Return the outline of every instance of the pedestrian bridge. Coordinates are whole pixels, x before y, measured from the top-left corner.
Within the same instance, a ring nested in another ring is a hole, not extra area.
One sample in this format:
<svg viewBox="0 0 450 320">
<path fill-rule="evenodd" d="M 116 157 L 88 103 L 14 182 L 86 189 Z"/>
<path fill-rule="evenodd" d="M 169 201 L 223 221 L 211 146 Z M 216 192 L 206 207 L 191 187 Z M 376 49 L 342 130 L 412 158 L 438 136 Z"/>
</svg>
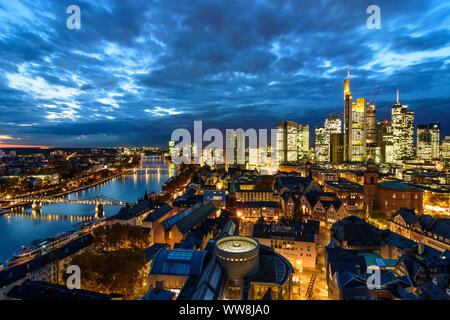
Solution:
<svg viewBox="0 0 450 320">
<path fill-rule="evenodd" d="M 116 200 L 102 195 L 99 195 L 94 197 L 85 199 L 78 199 L 74 200 L 66 199 L 63 197 L 29 197 L 10 199 L 8 200 L 0 199 L 0 201 L 4 202 L 17 203 L 37 203 L 44 204 L 57 203 L 78 204 L 82 204 L 105 205 L 115 205 L 124 206 L 132 203 Z"/>
</svg>

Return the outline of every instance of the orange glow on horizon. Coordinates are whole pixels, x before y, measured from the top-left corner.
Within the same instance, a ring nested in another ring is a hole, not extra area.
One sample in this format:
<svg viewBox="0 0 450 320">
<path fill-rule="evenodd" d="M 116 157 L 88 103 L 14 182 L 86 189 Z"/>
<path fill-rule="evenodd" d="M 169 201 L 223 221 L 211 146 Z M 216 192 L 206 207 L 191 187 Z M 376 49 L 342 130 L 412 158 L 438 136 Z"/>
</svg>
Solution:
<svg viewBox="0 0 450 320">
<path fill-rule="evenodd" d="M 0 144 L 0 148 L 36 148 L 45 149 L 52 148 L 51 146 L 47 146 L 29 145 L 22 145 L 4 144 Z"/>
</svg>

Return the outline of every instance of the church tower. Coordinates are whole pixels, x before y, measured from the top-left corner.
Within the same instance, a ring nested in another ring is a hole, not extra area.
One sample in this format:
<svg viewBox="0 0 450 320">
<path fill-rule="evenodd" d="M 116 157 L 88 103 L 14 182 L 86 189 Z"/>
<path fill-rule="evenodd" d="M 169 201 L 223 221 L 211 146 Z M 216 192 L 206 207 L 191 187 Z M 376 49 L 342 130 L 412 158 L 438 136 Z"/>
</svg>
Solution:
<svg viewBox="0 0 450 320">
<path fill-rule="evenodd" d="M 378 174 L 377 170 L 375 166 L 375 162 L 373 159 L 369 159 L 366 164 L 366 170 L 364 173 L 364 184 L 363 188 L 364 198 L 364 210 L 367 212 L 372 210 L 377 209 L 376 202 L 377 204 L 378 178 Z"/>
</svg>

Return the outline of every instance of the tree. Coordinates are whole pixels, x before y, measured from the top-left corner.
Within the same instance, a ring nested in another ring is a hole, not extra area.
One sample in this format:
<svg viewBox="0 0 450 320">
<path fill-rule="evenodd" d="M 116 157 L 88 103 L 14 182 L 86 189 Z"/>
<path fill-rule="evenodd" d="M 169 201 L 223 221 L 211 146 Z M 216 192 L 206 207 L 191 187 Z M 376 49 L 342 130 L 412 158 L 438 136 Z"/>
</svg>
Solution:
<svg viewBox="0 0 450 320">
<path fill-rule="evenodd" d="M 150 242 L 149 237 L 145 234 L 143 232 L 141 228 L 128 225 L 122 225 L 117 223 L 111 226 L 109 225 L 100 226 L 95 229 L 93 233 L 93 238 L 92 249 L 97 252 L 103 253 L 104 252 L 116 251 L 121 249 L 142 250 L 150 246 Z"/>
<path fill-rule="evenodd" d="M 147 273 L 145 257 L 143 251 L 122 249 L 116 251 L 105 253 L 107 254 L 97 254 L 93 252 L 85 252 L 73 257 L 71 264 L 79 266 L 81 271 L 81 285 L 82 289 L 92 291 L 105 293 L 107 294 L 116 293 L 124 295 L 126 299 L 135 299 L 142 295 L 143 289 L 146 285 L 145 281 L 147 277 Z M 69 275 L 64 275 L 66 282 Z"/>
<path fill-rule="evenodd" d="M 93 241 L 89 251 L 75 256 L 71 259 L 71 264 L 79 266 L 81 270 L 81 283 L 82 289 L 110 294 L 111 293 L 123 294 L 126 299 L 134 299 L 142 295 L 146 285 L 147 270 L 144 250 L 150 246 L 150 242 L 148 236 L 143 233 L 141 228 L 128 225 L 115 224 L 96 227 L 93 233 Z"/>
</svg>

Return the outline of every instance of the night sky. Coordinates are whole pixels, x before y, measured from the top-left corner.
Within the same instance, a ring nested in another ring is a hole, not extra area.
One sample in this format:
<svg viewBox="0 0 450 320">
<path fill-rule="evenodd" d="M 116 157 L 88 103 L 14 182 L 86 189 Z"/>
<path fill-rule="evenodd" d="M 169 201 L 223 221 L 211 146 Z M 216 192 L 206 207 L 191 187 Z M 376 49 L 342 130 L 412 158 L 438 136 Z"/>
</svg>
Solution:
<svg viewBox="0 0 450 320">
<path fill-rule="evenodd" d="M 390 107 L 396 100 L 396 90 L 400 89 L 400 101 L 416 112 L 416 124 L 441 121 L 442 137 L 450 134 L 450 69 L 450 1 L 336 1 L 300 1 L 194 0 L 126 1 L 122 0 L 86 1 L 39 0 L 25 1 L 8 0 L 0 2 L 0 145 L 48 145 L 65 147 L 167 144 L 172 131 L 177 128 L 192 129 L 194 120 L 203 120 L 204 128 L 273 128 L 278 120 L 292 120 L 312 126 L 322 125 L 327 114 L 343 114 L 343 86 L 349 64 L 351 73 L 350 88 L 354 98 L 363 97 L 372 98 L 376 84 L 383 88 L 376 98 L 377 120 L 390 119 Z M 81 30 L 70 30 L 66 27 L 67 7 L 73 3 L 81 8 Z M 366 28 L 367 7 L 374 3 L 381 8 L 381 30 Z"/>
</svg>

